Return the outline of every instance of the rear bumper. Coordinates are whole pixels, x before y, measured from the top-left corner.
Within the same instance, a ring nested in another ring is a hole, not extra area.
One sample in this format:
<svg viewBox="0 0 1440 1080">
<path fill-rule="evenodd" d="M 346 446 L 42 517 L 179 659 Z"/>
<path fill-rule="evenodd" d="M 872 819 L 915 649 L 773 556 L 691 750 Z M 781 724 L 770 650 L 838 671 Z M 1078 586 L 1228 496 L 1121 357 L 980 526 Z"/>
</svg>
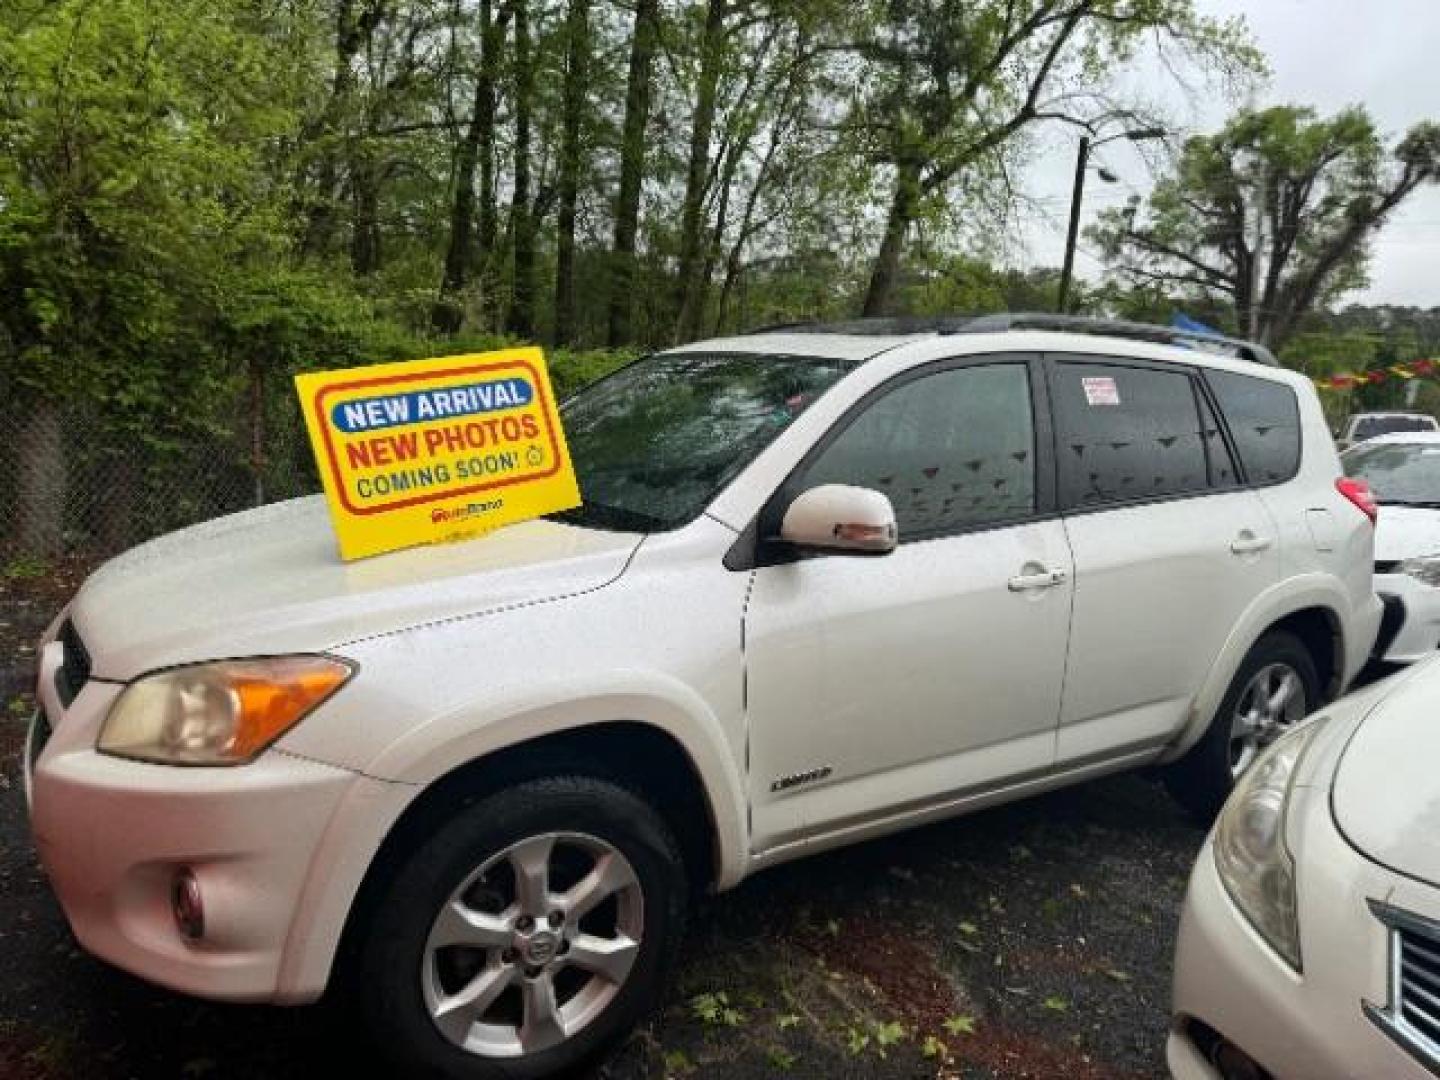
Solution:
<svg viewBox="0 0 1440 1080">
<path fill-rule="evenodd" d="M 1382 628 L 1382 641 L 1377 641 L 1376 658 L 1393 663 L 1411 663 L 1433 655 L 1440 644 L 1440 590 L 1405 574 L 1385 574 L 1374 577 L 1374 589 L 1389 609 L 1399 609 L 1399 616 L 1387 615 L 1387 623 L 1393 619 L 1397 624 L 1388 642 L 1383 640 L 1383 631 L 1391 628 L 1387 625 Z"/>
</svg>

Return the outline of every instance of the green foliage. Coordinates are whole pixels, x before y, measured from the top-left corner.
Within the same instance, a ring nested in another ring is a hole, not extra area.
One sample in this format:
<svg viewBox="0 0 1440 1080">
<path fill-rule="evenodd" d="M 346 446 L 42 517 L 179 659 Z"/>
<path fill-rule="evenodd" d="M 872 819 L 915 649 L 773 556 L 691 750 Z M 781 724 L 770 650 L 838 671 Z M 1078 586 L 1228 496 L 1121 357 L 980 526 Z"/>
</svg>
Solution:
<svg viewBox="0 0 1440 1080">
<path fill-rule="evenodd" d="M 784 1072 L 790 1071 L 798 1061 L 798 1056 L 781 1047 L 772 1046 L 767 1048 L 766 1055 L 767 1062 L 773 1069 Z"/>
<path fill-rule="evenodd" d="M 711 993 L 703 993 L 690 999 L 691 1014 L 708 1026 L 738 1027 L 748 1022 L 748 1017 L 732 1005 L 726 991 Z"/>
<path fill-rule="evenodd" d="M 950 1016 L 943 1022 L 943 1026 L 950 1035 L 969 1035 L 975 1033 L 975 1019 L 967 1015 Z"/>
<path fill-rule="evenodd" d="M 13 581 L 27 581 L 43 578 L 50 570 L 50 562 L 34 554 L 22 553 L 14 556 L 0 570 L 0 577 Z"/>
<path fill-rule="evenodd" d="M 1137 204 L 1104 212 L 1092 235 L 1119 264 L 1118 276 L 1133 283 L 1221 301 L 1233 307 L 1237 329 L 1281 348 L 1297 332 L 1306 314 L 1365 284 L 1369 242 L 1378 226 L 1420 186 L 1440 180 L 1440 124 L 1419 123 L 1388 152 L 1372 119 L 1363 108 L 1351 108 L 1324 119 L 1305 106 L 1281 106 L 1237 113 L 1217 134 L 1190 138 L 1173 170 L 1156 187 L 1143 211 Z"/>
</svg>

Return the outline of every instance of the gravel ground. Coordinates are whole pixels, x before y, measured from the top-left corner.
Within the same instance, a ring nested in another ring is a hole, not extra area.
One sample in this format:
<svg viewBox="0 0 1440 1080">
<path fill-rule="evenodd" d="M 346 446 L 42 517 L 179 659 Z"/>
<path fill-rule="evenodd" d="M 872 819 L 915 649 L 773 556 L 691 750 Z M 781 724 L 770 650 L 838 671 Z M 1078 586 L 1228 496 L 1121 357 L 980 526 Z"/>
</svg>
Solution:
<svg viewBox="0 0 1440 1080">
<path fill-rule="evenodd" d="M 679 974 L 663 1014 L 599 1070 L 598 1077 L 1067 1077 L 1080 1080 L 1162 1076 L 1172 948 L 1185 877 L 1203 837 L 1152 780 L 1122 776 L 777 868 L 705 903 L 694 916 Z M 214 1005 L 157 990 L 86 956 L 75 944 L 31 850 L 17 768 L 28 698 L 0 698 L 0 1078 L 307 1078 L 340 1070 L 353 1079 L 377 1075 L 373 1053 L 338 1006 L 284 1009 Z M 52 582 L 11 583 L 0 595 L 0 667 L 22 670 L 32 658 L 18 651 L 47 619 Z"/>
</svg>

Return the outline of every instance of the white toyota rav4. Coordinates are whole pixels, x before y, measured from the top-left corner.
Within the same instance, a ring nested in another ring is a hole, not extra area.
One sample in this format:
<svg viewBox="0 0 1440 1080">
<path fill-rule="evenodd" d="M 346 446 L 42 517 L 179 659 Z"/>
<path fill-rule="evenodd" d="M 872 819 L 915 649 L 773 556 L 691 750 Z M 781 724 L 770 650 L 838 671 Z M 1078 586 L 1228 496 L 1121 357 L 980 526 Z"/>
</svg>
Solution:
<svg viewBox="0 0 1440 1080">
<path fill-rule="evenodd" d="M 1287 726 L 1342 690 L 1368 657 L 1381 613 L 1371 586 L 1373 509 L 1361 483 L 1344 478 L 1312 386 L 1244 343 L 1196 342 L 1162 328 L 1044 317 L 995 316 L 921 326 L 871 323 L 769 332 L 691 345 L 643 359 L 575 397 L 563 411 L 585 505 L 469 542 L 342 564 L 318 497 L 244 513 L 153 541 L 99 569 L 46 634 L 27 769 L 36 844 L 75 934 L 92 953 L 163 985 L 217 999 L 302 1003 L 338 980 L 355 989 L 378 1043 L 410 1069 L 467 1077 L 550 1075 L 596 1055 L 654 1006 L 693 889 L 723 888 L 782 860 L 1117 770 L 1166 763 L 1173 790 L 1196 811 L 1213 812 L 1255 755 Z"/>
</svg>

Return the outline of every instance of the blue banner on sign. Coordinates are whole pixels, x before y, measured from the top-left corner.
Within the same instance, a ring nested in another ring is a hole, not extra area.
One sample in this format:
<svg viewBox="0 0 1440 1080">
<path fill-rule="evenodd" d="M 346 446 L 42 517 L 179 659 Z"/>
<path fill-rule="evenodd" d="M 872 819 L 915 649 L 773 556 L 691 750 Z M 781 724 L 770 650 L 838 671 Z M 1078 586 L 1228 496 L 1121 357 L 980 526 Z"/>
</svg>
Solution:
<svg viewBox="0 0 1440 1080">
<path fill-rule="evenodd" d="M 348 433 L 369 431 L 453 417 L 462 417 L 527 406 L 533 401 L 534 393 L 530 383 L 521 378 L 508 378 L 462 386 L 439 388 L 392 395 L 386 395 L 338 403 L 331 410 L 332 421 L 339 430 Z"/>
</svg>

